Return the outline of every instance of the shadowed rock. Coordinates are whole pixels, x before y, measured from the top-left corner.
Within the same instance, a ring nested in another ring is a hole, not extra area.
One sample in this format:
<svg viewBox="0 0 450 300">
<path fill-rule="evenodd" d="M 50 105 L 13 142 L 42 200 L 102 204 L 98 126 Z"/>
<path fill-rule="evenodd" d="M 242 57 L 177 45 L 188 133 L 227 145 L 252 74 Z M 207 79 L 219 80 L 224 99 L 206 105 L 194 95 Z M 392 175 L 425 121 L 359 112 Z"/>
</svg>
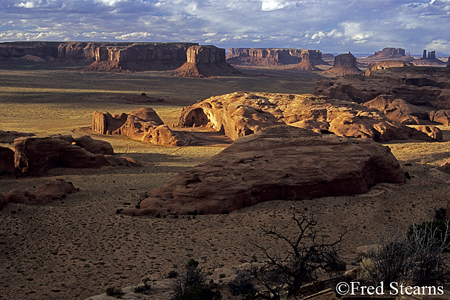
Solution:
<svg viewBox="0 0 450 300">
<path fill-rule="evenodd" d="M 57 135 L 58 136 L 38 137 L 24 137 L 14 140 L 15 154 L 14 160 L 16 172 L 20 175 L 25 175 L 38 176 L 43 174 L 48 170 L 54 168 L 99 168 L 112 165 L 108 160 L 110 156 L 116 165 L 119 158 L 113 157 L 109 155 L 97 154 L 91 152 L 77 145 L 76 139 L 68 135 L 67 136 Z M 121 158 L 127 166 L 129 160 L 125 158 Z M 107 142 L 98 141 L 103 144 Z M 85 141 L 89 139 L 81 138 Z"/>
<path fill-rule="evenodd" d="M 387 61 L 383 61 L 377 62 L 373 64 L 369 64 L 365 72 L 365 76 L 370 76 L 370 75 L 378 70 L 384 70 L 390 68 L 396 68 L 409 66 L 413 66 L 413 64 L 406 61 L 400 61 L 391 60 Z"/>
<path fill-rule="evenodd" d="M 446 126 L 450 125 L 450 110 L 440 110 L 436 111 L 432 111 L 429 113 L 429 117 L 431 121 L 438 123 L 439 123 Z"/>
<path fill-rule="evenodd" d="M 25 133 L 14 131 L 6 131 L 0 130 L 0 143 L 13 143 L 16 138 L 22 137 L 35 136 L 35 134 L 31 133 Z"/>
<path fill-rule="evenodd" d="M 77 190 L 71 182 L 67 182 L 61 179 L 57 179 L 48 181 L 37 188 L 35 192 L 24 191 L 16 189 L 9 191 L 5 196 L 4 206 L 8 203 L 37 204 L 43 204 L 52 202 L 52 201 L 64 199 L 67 195 L 76 192 Z M 1 202 L 0 207 L 1 209 Z"/>
<path fill-rule="evenodd" d="M 334 133 L 341 136 L 373 139 L 377 141 L 402 140 L 410 138 L 417 139 L 431 140 L 427 135 L 404 125 L 391 121 L 379 111 L 375 109 L 370 109 L 357 103 L 306 95 L 263 93 L 253 93 L 237 92 L 230 94 L 215 96 L 198 102 L 191 106 L 183 108 L 178 125 L 184 127 L 196 127 L 201 126 L 210 127 L 222 132 L 233 140 L 259 131 L 267 127 L 277 125 L 290 125 L 319 132 Z"/>
<path fill-rule="evenodd" d="M 408 103 L 401 99 L 396 99 L 391 95 L 380 95 L 374 99 L 363 104 L 363 105 L 367 107 L 372 108 L 379 110 L 385 114 L 388 119 L 398 122 L 402 124 L 411 125 L 418 125 L 429 119 L 428 114 L 426 111 Z"/>
<path fill-rule="evenodd" d="M 166 126 L 157 114 L 152 108 L 141 108 L 141 109 L 127 113 L 115 114 L 112 115 L 107 112 L 94 112 L 92 121 L 91 130 L 100 134 L 123 135 L 138 141 L 160 145 L 175 145 L 180 146 L 190 144 L 192 137 L 189 132 L 175 131 Z"/>
<path fill-rule="evenodd" d="M 0 175 L 7 174 L 14 174 L 14 151 L 6 147 L 1 147 L 0 145 Z"/>
<path fill-rule="evenodd" d="M 369 140 L 349 139 L 332 135 L 321 135 L 308 130 L 287 126 L 275 126 L 239 139 L 227 148 L 204 163 L 179 174 L 162 186 L 150 191 L 146 199 L 141 202 L 139 209 L 126 209 L 121 212 L 128 215 L 144 215 L 161 216 L 171 214 L 187 214 L 191 213 L 208 214 L 216 214 L 235 210 L 269 200 L 298 200 L 329 196 L 338 196 L 364 193 L 368 191 L 369 187 L 380 182 L 404 183 L 404 173 L 389 148 Z"/>
<path fill-rule="evenodd" d="M 327 70 L 322 72 L 322 74 L 340 76 L 350 74 L 360 74 L 364 73 L 357 67 L 357 60 L 350 52 L 346 54 L 341 54 L 335 57 L 333 67 Z"/>
</svg>

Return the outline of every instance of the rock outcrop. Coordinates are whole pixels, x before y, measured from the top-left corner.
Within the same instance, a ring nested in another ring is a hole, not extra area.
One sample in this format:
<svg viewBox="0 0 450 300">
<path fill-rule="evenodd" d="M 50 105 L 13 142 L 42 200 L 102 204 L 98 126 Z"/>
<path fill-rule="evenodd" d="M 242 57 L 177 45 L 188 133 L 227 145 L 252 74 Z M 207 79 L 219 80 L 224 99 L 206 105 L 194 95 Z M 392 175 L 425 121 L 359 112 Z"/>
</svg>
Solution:
<svg viewBox="0 0 450 300">
<path fill-rule="evenodd" d="M 370 75 L 378 70 L 384 70 L 390 68 L 400 68 L 408 66 L 413 66 L 413 64 L 405 61 L 402 61 L 390 60 L 388 61 L 380 61 L 373 64 L 369 64 L 365 72 L 365 76 L 370 76 Z"/>
<path fill-rule="evenodd" d="M 393 48 L 387 47 L 380 51 L 374 53 L 374 54 L 369 56 L 368 58 L 385 59 L 397 58 L 401 58 L 406 56 L 405 53 L 405 49 L 399 48 Z"/>
<path fill-rule="evenodd" d="M 69 194 L 76 192 L 77 190 L 71 182 L 67 182 L 61 179 L 57 179 L 55 180 L 51 180 L 46 182 L 37 188 L 35 192 L 24 191 L 22 190 L 14 189 L 5 194 L 4 201 L 0 201 L 0 209 L 10 203 L 35 204 L 43 204 L 52 202 L 56 200 L 60 200 L 65 198 Z"/>
<path fill-rule="evenodd" d="M 302 60 L 302 56 L 307 54 L 312 65 L 328 65 L 322 58 L 322 53 L 318 50 L 294 49 L 283 48 L 279 49 L 275 48 L 230 48 L 226 57 L 228 63 L 239 65 L 252 65 L 273 66 L 277 66 L 293 64 L 299 64 Z"/>
<path fill-rule="evenodd" d="M 357 103 L 307 95 L 235 92 L 235 93 L 212 97 L 198 102 L 191 106 L 183 108 L 178 124 L 181 127 L 196 127 L 203 126 L 212 128 L 223 133 L 234 140 L 240 137 L 252 134 L 270 126 L 281 125 L 290 125 L 312 130 L 318 132 L 333 133 L 337 135 L 348 137 L 366 138 L 382 142 L 391 140 L 418 139 L 431 140 L 428 135 L 388 119 L 378 110 L 368 108 Z"/>
<path fill-rule="evenodd" d="M 431 106 L 437 109 L 450 109 L 450 70 L 446 68 L 426 67 L 415 67 L 408 66 L 400 68 L 391 68 L 376 70 L 372 70 L 370 76 L 361 76 L 341 77 L 322 80 L 316 83 L 314 94 L 319 95 L 325 95 L 333 98 L 363 103 L 373 99 L 382 94 L 388 94 L 393 95 L 395 99 L 402 99 L 413 105 L 424 106 Z"/>
<path fill-rule="evenodd" d="M 94 112 L 92 121 L 91 130 L 100 134 L 119 135 L 123 135 L 138 141 L 160 145 L 167 145 L 178 146 L 189 145 L 191 141 L 191 136 L 189 132 L 175 131 L 166 126 L 157 114 L 152 108 L 141 108 L 141 109 L 127 113 L 115 114 L 111 114 L 107 112 Z"/>
<path fill-rule="evenodd" d="M 437 111 L 431 111 L 429 114 L 429 119 L 434 122 L 447 126 L 449 126 L 450 124 L 450 110 L 439 110 Z"/>
<path fill-rule="evenodd" d="M 14 174 L 14 151 L 6 147 L 1 147 L 0 145 L 0 175 L 9 174 Z"/>
<path fill-rule="evenodd" d="M 357 67 L 357 60 L 350 52 L 346 54 L 341 54 L 335 57 L 333 67 L 327 70 L 322 72 L 322 74 L 339 76 L 351 74 L 360 74 L 364 73 Z"/>
<path fill-rule="evenodd" d="M 111 159 L 116 166 L 119 158 L 109 155 L 104 155 L 100 153 L 93 153 L 80 146 L 86 143 L 86 138 L 75 139 L 71 136 L 55 135 L 57 136 L 39 137 L 23 137 L 19 138 L 14 141 L 14 148 L 15 155 L 14 160 L 15 170 L 18 175 L 25 175 L 38 176 L 43 174 L 48 170 L 54 168 L 99 168 L 112 165 L 109 161 Z M 100 144 L 108 144 L 110 143 L 99 141 L 95 142 L 95 148 L 90 141 L 88 148 L 92 151 L 96 151 L 93 149 L 99 149 L 99 152 L 104 152 L 104 148 L 110 148 L 107 146 L 97 146 Z M 126 158 L 121 158 L 124 165 L 130 165 L 130 160 Z"/>
<path fill-rule="evenodd" d="M 296 65 L 290 69 L 308 71 L 320 71 L 320 69 L 314 66 L 314 65 L 311 61 L 309 51 L 305 51 L 301 53 L 301 62 Z"/>
<path fill-rule="evenodd" d="M 114 45 L 105 45 L 100 46 L 95 49 L 95 62 L 84 69 L 91 71 L 126 72 L 143 71 L 155 70 L 159 71 L 164 70 L 173 70 L 179 67 L 185 63 L 187 59 L 186 51 L 189 47 L 199 44 L 189 43 L 132 43 L 134 44 Z"/>
<path fill-rule="evenodd" d="M 31 133 L 25 133 L 14 131 L 6 131 L 0 130 L 0 143 L 7 143 L 12 144 L 16 138 L 21 137 L 35 136 L 35 134 Z"/>
<path fill-rule="evenodd" d="M 329 196 L 338 196 L 365 193 L 371 186 L 381 182 L 404 183 L 404 173 L 389 148 L 369 140 L 349 139 L 331 135 L 322 135 L 306 130 L 289 126 L 277 126 L 268 128 L 252 135 L 240 138 L 227 148 L 204 163 L 179 174 L 162 186 L 150 191 L 137 209 L 123 209 L 122 214 L 141 216 L 141 215 L 162 216 L 172 214 L 215 214 L 228 212 L 266 201 L 277 200 L 298 200 Z"/>
<path fill-rule="evenodd" d="M 447 64 L 446 63 L 436 58 L 436 52 L 434 51 L 429 51 L 427 56 L 427 52 L 425 49 L 423 52 L 423 55 L 421 59 L 417 59 L 413 61 L 413 64 L 419 66 L 444 66 Z"/>
<path fill-rule="evenodd" d="M 450 58 L 449 56 L 447 63 L 447 68 L 450 68 Z"/>
<path fill-rule="evenodd" d="M 187 57 L 186 62 L 179 68 L 175 70 L 174 75 L 181 77 L 195 77 L 197 78 L 206 77 L 234 75 L 241 73 L 226 62 L 225 53 L 225 49 L 214 47 L 216 46 L 200 46 L 196 45 L 188 48 L 186 53 Z"/>
<path fill-rule="evenodd" d="M 429 120 L 428 112 L 401 99 L 396 99 L 391 95 L 380 95 L 374 99 L 363 104 L 363 105 L 367 107 L 376 109 L 384 113 L 388 119 L 402 124 L 409 125 L 421 125 L 424 121 Z"/>
</svg>

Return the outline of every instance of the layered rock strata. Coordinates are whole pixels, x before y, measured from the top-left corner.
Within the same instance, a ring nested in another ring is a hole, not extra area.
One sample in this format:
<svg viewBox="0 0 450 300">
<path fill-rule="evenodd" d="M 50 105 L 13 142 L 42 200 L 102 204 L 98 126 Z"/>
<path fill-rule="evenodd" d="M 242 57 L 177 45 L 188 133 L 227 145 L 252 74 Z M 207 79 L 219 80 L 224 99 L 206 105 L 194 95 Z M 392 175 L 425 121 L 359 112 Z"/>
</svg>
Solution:
<svg viewBox="0 0 450 300">
<path fill-rule="evenodd" d="M 322 72 L 322 74 L 338 76 L 346 75 L 351 74 L 360 74 L 364 73 L 357 67 L 357 61 L 355 57 L 349 52 L 350 53 L 342 54 L 336 56 L 334 62 L 333 67 L 327 70 Z"/>
<path fill-rule="evenodd" d="M 196 127 L 203 126 L 212 128 L 223 133 L 234 140 L 240 137 L 256 133 L 267 127 L 278 125 L 290 125 L 312 130 L 317 132 L 330 133 L 347 137 L 366 138 L 382 142 L 393 140 L 415 139 L 432 140 L 428 135 L 388 119 L 384 114 L 377 110 L 368 108 L 357 103 L 307 95 L 235 92 L 235 93 L 212 97 L 198 102 L 191 106 L 183 108 L 178 124 L 181 127 Z"/>
<path fill-rule="evenodd" d="M 126 136 L 134 140 L 152 144 L 178 146 L 189 145 L 191 142 L 191 136 L 189 132 L 175 131 L 166 126 L 157 114 L 152 108 L 141 108 L 141 109 L 127 113 L 115 114 L 111 114 L 107 112 L 94 112 L 92 121 L 91 130 L 99 134 L 122 135 Z"/>
<path fill-rule="evenodd" d="M 405 53 L 405 49 L 399 48 L 393 48 L 387 47 L 380 51 L 374 53 L 374 54 L 369 56 L 368 58 L 385 59 L 397 58 L 401 58 L 406 56 Z"/>
<path fill-rule="evenodd" d="M 280 48 L 282 49 L 272 48 L 230 48 L 226 57 L 228 63 L 238 65 L 242 64 L 247 65 L 279 66 L 282 65 L 297 64 L 302 61 L 302 56 L 307 54 L 312 65 L 328 65 L 322 58 L 322 53 L 318 50 L 294 49 Z"/>
<path fill-rule="evenodd" d="M 174 214 L 213 214 L 224 213 L 272 200 L 299 200 L 330 196 L 338 196 L 365 193 L 371 186 L 381 182 L 404 183 L 404 173 L 389 148 L 369 140 L 349 139 L 332 135 L 321 135 L 308 130 L 287 126 L 277 126 L 268 128 L 252 135 L 240 138 L 227 148 L 204 163 L 179 174 L 162 186 L 148 192 L 147 198 L 140 203 L 138 208 L 121 210 L 123 214 L 140 216 L 144 215 L 159 216 Z"/>
<path fill-rule="evenodd" d="M 175 70 L 174 75 L 181 77 L 207 77 L 231 75 L 235 75 L 241 73 L 226 62 L 225 53 L 225 49 L 214 47 L 216 46 L 192 46 L 187 49 L 186 53 L 187 57 L 186 62 L 182 66 Z"/>
</svg>

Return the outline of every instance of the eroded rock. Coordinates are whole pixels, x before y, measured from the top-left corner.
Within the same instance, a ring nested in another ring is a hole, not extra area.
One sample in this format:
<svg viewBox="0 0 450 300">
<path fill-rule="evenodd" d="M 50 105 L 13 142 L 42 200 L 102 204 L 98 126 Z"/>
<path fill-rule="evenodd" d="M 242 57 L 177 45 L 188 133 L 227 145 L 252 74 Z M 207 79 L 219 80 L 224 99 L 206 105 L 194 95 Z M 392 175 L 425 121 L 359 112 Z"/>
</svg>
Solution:
<svg viewBox="0 0 450 300">
<path fill-rule="evenodd" d="M 246 135 L 252 134 L 270 126 L 279 125 L 290 125 L 312 130 L 318 132 L 326 132 L 348 137 L 367 138 L 382 142 L 391 140 L 418 139 L 431 140 L 427 135 L 404 125 L 391 121 L 378 110 L 368 108 L 357 103 L 307 95 L 264 93 L 253 93 L 237 92 L 230 94 L 215 96 L 198 102 L 191 106 L 183 108 L 178 125 L 183 127 L 206 126 L 222 132 L 233 140 Z"/>
<path fill-rule="evenodd" d="M 162 186 L 150 191 L 146 199 L 141 202 L 139 209 L 126 209 L 121 212 L 128 215 L 144 215 L 161 216 L 171 214 L 187 214 L 191 213 L 212 214 L 227 212 L 272 200 L 298 200 L 329 196 L 340 196 L 367 192 L 370 186 L 380 182 L 404 183 L 404 173 L 389 148 L 369 140 L 344 138 L 333 135 L 321 135 L 308 130 L 287 126 L 275 126 L 245 137 L 240 138 L 227 148 L 204 163 L 179 174 Z"/>
<path fill-rule="evenodd" d="M 6 147 L 1 147 L 0 145 L 0 175 L 7 174 L 14 174 L 14 152 L 13 150 Z"/>
<path fill-rule="evenodd" d="M 357 61 L 355 57 L 349 52 L 350 53 L 342 54 L 336 56 L 334 62 L 333 67 L 327 70 L 322 72 L 322 74 L 339 76 L 351 74 L 360 74 L 364 73 L 357 67 Z"/>
</svg>

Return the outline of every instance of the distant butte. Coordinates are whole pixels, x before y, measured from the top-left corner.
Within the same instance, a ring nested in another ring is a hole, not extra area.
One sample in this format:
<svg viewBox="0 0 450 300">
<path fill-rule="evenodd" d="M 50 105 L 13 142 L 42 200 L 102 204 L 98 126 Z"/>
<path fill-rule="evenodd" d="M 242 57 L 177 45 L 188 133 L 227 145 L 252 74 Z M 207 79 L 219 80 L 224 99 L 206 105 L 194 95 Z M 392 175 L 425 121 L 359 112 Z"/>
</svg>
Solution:
<svg viewBox="0 0 450 300">
<path fill-rule="evenodd" d="M 205 77 L 238 74 L 239 72 L 226 63 L 225 50 L 214 46 L 203 46 L 196 43 L 125 43 L 81 42 L 9 42 L 0 44 L 0 63 L 6 63 L 19 60 L 26 60 L 43 63 L 48 62 L 88 65 L 83 69 L 87 71 L 114 72 L 160 71 L 177 69 L 183 67 L 181 71 L 175 72 L 175 75 L 186 77 Z M 204 53 L 208 53 L 208 59 L 205 59 Z M 189 61 L 193 63 L 186 65 Z"/>
</svg>

